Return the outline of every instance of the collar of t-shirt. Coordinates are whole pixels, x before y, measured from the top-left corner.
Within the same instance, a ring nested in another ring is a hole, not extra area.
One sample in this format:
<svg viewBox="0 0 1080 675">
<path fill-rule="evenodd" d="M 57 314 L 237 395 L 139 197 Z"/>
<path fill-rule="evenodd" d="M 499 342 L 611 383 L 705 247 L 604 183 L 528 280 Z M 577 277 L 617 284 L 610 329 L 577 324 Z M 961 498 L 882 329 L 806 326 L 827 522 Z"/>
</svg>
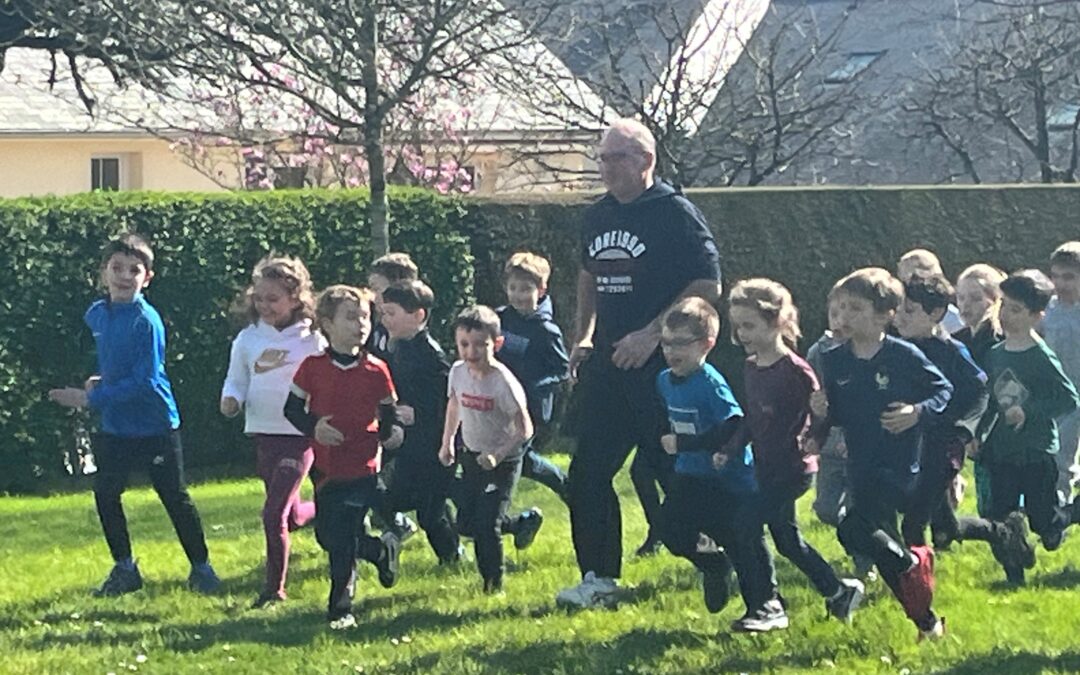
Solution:
<svg viewBox="0 0 1080 675">
<path fill-rule="evenodd" d="M 340 367 L 345 368 L 351 367 L 360 360 L 364 353 L 363 351 L 358 352 L 355 354 L 349 354 L 336 351 L 331 347 L 327 347 L 327 350 L 333 362 Z"/>
</svg>

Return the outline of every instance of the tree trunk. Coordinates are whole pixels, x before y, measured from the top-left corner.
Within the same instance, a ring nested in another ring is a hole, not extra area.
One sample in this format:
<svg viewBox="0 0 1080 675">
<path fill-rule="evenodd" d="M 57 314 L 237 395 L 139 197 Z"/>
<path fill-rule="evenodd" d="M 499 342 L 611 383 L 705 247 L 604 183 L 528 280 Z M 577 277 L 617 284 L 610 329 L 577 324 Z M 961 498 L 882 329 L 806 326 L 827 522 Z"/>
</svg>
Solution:
<svg viewBox="0 0 1080 675">
<path fill-rule="evenodd" d="M 363 4 L 362 31 L 359 37 L 362 51 L 362 68 L 361 72 L 365 93 L 364 122 L 364 145 L 369 174 L 370 202 L 368 207 L 373 255 L 378 257 L 390 252 L 390 241 L 387 215 L 388 207 L 386 192 L 386 174 L 383 141 L 383 124 L 384 114 L 381 108 L 379 78 L 377 63 L 379 47 L 378 16 L 375 0 L 366 0 Z"/>
</svg>

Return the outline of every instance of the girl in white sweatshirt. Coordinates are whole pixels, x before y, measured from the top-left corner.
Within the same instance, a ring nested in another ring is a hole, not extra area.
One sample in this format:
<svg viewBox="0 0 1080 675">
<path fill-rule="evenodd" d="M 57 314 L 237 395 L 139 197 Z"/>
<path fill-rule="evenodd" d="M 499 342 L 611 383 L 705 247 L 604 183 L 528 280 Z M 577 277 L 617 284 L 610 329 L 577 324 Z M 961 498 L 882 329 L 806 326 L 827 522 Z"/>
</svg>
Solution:
<svg viewBox="0 0 1080 675">
<path fill-rule="evenodd" d="M 285 582 L 290 543 L 289 532 L 306 524 L 315 516 L 314 503 L 300 500 L 299 489 L 313 462 L 313 453 L 309 441 L 284 417 L 283 410 L 295 372 L 307 356 L 321 352 L 326 344 L 320 333 L 312 330 L 314 296 L 309 271 L 297 258 L 271 256 L 258 261 L 252 275 L 252 283 L 241 298 L 251 322 L 233 341 L 228 372 L 222 391 L 220 407 L 222 414 L 231 417 L 245 411 L 245 433 L 254 437 L 257 451 L 257 473 L 265 483 L 266 495 L 262 513 L 267 555 L 265 585 L 252 607 L 260 608 L 286 599 Z"/>
</svg>

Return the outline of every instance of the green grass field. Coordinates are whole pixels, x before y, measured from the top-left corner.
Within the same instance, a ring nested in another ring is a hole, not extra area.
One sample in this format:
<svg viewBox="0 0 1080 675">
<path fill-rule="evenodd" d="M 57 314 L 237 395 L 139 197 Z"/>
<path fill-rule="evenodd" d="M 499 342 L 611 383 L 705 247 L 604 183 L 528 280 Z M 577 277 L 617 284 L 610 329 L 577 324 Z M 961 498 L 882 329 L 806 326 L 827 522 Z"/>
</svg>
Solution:
<svg viewBox="0 0 1080 675">
<path fill-rule="evenodd" d="M 521 553 L 509 546 L 505 596 L 483 596 L 479 577 L 471 563 L 458 570 L 440 570 L 421 535 L 410 540 L 403 551 L 403 577 L 391 591 L 379 587 L 372 567 L 362 568 L 358 592 L 358 626 L 349 632 L 330 632 L 323 617 L 327 588 L 325 557 L 308 529 L 294 534 L 288 602 L 272 610 L 248 611 L 262 578 L 263 544 L 259 515 L 263 488 L 254 479 L 198 484 L 192 489 L 207 531 L 213 562 L 226 585 L 223 595 L 206 599 L 184 589 L 187 565 L 160 504 L 148 488 L 130 489 L 125 499 L 134 546 L 146 584 L 145 590 L 117 599 L 95 599 L 89 593 L 106 574 L 110 565 L 89 492 L 46 498 L 0 498 L 0 673 L 186 673 L 190 672 L 435 673 L 661 673 L 782 672 L 999 673 L 1080 672 L 1080 574 L 1067 564 L 1080 554 L 1080 540 L 1070 540 L 1055 554 L 1042 553 L 1025 589 L 1007 590 L 987 548 L 974 542 L 939 555 L 937 608 L 948 620 L 948 635 L 938 643 L 915 645 L 915 630 L 879 581 L 870 587 L 868 603 L 848 627 L 826 617 L 822 601 L 793 567 L 779 560 L 778 571 L 793 625 L 787 630 L 759 636 L 731 634 L 727 627 L 743 610 L 737 598 L 718 616 L 705 612 L 697 576 L 690 564 L 664 553 L 647 560 L 628 560 L 623 570 L 630 598 L 617 609 L 570 613 L 554 608 L 554 593 L 577 579 L 566 509 L 544 488 L 525 481 L 518 490 L 517 506 L 540 504 L 548 518 L 534 546 Z M 618 484 L 624 500 L 624 546 L 630 552 L 644 536 L 643 519 L 624 471 Z M 802 512 L 808 538 L 831 560 L 847 568 L 833 532 L 812 519 L 805 499 Z"/>
</svg>

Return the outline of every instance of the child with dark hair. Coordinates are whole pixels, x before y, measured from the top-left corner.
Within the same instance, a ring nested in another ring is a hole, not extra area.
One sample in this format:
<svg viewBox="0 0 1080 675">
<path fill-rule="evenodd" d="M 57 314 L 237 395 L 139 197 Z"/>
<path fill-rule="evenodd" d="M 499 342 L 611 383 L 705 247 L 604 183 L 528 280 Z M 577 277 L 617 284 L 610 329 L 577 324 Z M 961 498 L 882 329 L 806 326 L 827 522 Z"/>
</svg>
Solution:
<svg viewBox="0 0 1080 675">
<path fill-rule="evenodd" d="M 462 311 L 453 323 L 459 360 L 452 366 L 449 377 L 447 410 L 439 458 L 448 467 L 457 459 L 464 469 L 458 516 L 460 533 L 473 537 L 477 563 L 485 593 L 501 593 L 504 572 L 502 538 L 511 520 L 506 516 L 520 472 L 526 441 L 534 434 L 524 390 L 508 368 L 494 357 L 502 342 L 499 318 L 490 307 L 474 306 Z M 454 441 L 460 427 L 464 447 L 458 457 Z"/>
<path fill-rule="evenodd" d="M 395 449 L 404 439 L 395 417 L 396 392 L 385 363 L 369 355 L 364 348 L 369 336 L 373 295 L 370 290 L 335 284 L 321 292 L 315 308 L 316 323 L 330 344 L 324 353 L 305 358 L 296 374 L 284 409 L 285 417 L 306 436 L 313 439 L 314 461 L 311 473 L 315 483 L 316 539 L 329 555 L 331 583 L 327 616 L 331 629 L 346 629 L 357 625 L 352 612 L 357 557 L 376 565 L 380 582 L 386 589 L 396 584 L 400 541 L 393 532 L 384 532 L 380 539 L 367 534 L 364 524 L 366 513 L 378 500 L 378 474 L 381 468 L 382 444 Z"/>
<path fill-rule="evenodd" d="M 404 281 L 413 281 L 419 278 L 418 266 L 406 252 L 392 252 L 376 259 L 370 266 L 368 276 L 368 287 L 374 292 L 374 313 L 372 317 L 373 325 L 366 349 L 372 355 L 382 360 L 387 361 L 390 338 L 380 319 L 382 310 L 383 292 L 392 284 Z"/>
<path fill-rule="evenodd" d="M 101 430 L 95 448 L 98 469 L 93 483 L 96 508 L 115 565 L 95 595 L 114 596 L 136 591 L 144 584 L 132 554 L 128 528 L 121 500 L 131 470 L 145 470 L 169 516 L 191 566 L 188 587 L 201 593 L 214 593 L 221 583 L 208 561 L 208 553 L 201 520 L 184 482 L 179 413 L 165 366 L 166 331 L 157 310 L 142 295 L 153 277 L 154 254 L 147 242 L 137 235 L 128 233 L 106 244 L 101 261 L 101 278 L 108 296 L 92 304 L 83 319 L 91 330 L 97 347 L 98 374 L 88 379 L 83 388 L 68 387 L 49 391 L 50 400 L 71 409 L 88 407 L 101 415 Z"/>
<path fill-rule="evenodd" d="M 894 320 L 899 335 L 919 348 L 954 386 L 953 395 L 942 415 L 929 417 L 925 425 L 919 475 L 911 505 L 905 514 L 902 531 L 908 545 L 924 545 L 926 525 L 932 526 L 934 546 L 942 548 L 958 536 L 958 523 L 948 495 L 951 484 L 962 468 L 967 444 L 972 440 L 976 426 L 987 407 L 989 397 L 986 385 L 986 375 L 972 360 L 965 346 L 942 330 L 941 320 L 955 296 L 953 287 L 943 275 L 923 275 L 915 274 L 905 285 L 905 299 Z"/>
<path fill-rule="evenodd" d="M 315 515 L 315 503 L 300 500 L 300 487 L 315 458 L 310 443 L 284 416 L 283 411 L 294 375 L 304 359 L 323 350 L 326 341 L 311 327 L 314 316 L 314 297 L 309 272 L 299 259 L 281 256 L 268 256 L 257 263 L 252 274 L 252 283 L 242 296 L 251 323 L 238 334 L 232 345 L 228 370 L 221 394 L 220 409 L 225 416 L 234 417 L 243 409 L 245 416 L 244 432 L 254 437 L 256 450 L 256 468 L 267 493 L 261 511 L 266 544 L 266 573 L 264 587 L 252 605 L 257 609 L 286 599 L 285 586 L 290 546 L 289 532 L 307 524 Z"/>
<path fill-rule="evenodd" d="M 398 396 L 397 416 L 404 432 L 403 444 L 394 454 L 394 470 L 385 485 L 383 512 L 401 512 L 415 509 L 419 524 L 441 564 L 456 562 L 460 558 L 458 533 L 447 503 L 455 470 L 440 463 L 438 455 L 445 416 L 447 383 L 450 364 L 444 352 L 427 330 L 435 294 L 421 280 L 397 281 L 383 291 L 381 320 L 390 338 L 388 362 Z"/>
<path fill-rule="evenodd" d="M 965 539 L 981 539 L 991 542 L 995 556 L 1004 568 L 1008 581 L 1015 584 L 1024 583 L 1024 569 L 1034 566 L 1036 552 L 1027 540 L 1023 516 L 1018 512 L 1022 498 L 1028 524 L 1039 535 L 1046 550 L 1052 551 L 1060 547 L 1071 516 L 1060 504 L 1056 492 L 1058 469 L 1054 455 L 1060 450 L 1057 419 L 1076 410 L 1080 405 L 1076 390 L 1064 373 L 1057 357 L 1035 331 L 1053 294 L 1053 286 L 1048 278 L 1037 270 L 1021 270 L 1010 275 L 1000 286 L 1003 296 L 1000 318 L 1005 340 L 991 349 L 988 360 L 992 404 L 976 430 L 979 455 L 989 471 L 991 503 L 989 517 L 961 519 L 961 536 Z"/>
<path fill-rule="evenodd" d="M 863 268 L 840 280 L 834 290 L 840 323 L 849 341 L 824 354 L 824 395 L 813 395 L 810 405 L 819 420 L 814 429 L 814 439 L 819 446 L 833 424 L 843 427 L 848 450 L 849 498 L 838 527 L 838 538 L 850 554 L 863 554 L 872 558 L 882 577 L 919 630 L 920 639 L 941 638 L 945 625 L 931 608 L 934 584 L 932 551 L 927 546 L 906 546 L 899 532 L 898 515 L 908 509 L 919 471 L 919 450 L 922 440 L 921 422 L 928 416 L 941 414 L 950 398 L 953 387 L 937 368 L 914 346 L 885 333 L 903 299 L 903 286 L 883 268 Z"/>
</svg>

